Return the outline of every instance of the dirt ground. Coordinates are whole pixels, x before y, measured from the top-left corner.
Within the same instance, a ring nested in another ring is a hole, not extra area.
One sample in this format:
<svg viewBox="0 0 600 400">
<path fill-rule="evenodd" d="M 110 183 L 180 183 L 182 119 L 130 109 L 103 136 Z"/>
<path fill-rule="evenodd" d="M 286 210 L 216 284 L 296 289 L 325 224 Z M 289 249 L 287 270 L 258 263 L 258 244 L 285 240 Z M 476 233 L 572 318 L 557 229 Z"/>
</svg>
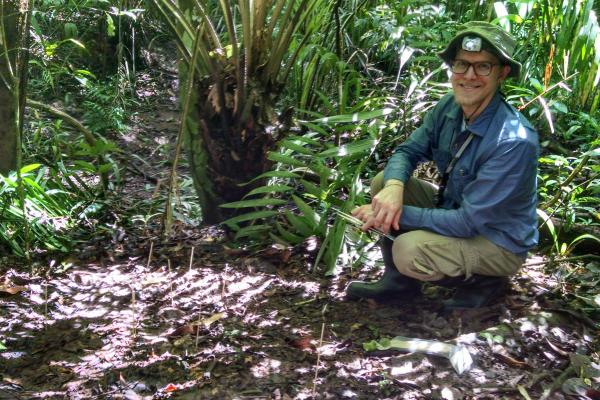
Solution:
<svg viewBox="0 0 600 400">
<path fill-rule="evenodd" d="M 331 279 L 312 267 L 309 246 L 294 248 L 275 246 L 252 252 L 229 247 L 224 233 L 215 227 L 200 228 L 177 223 L 171 239 L 164 243 L 153 226 L 132 231 L 122 228 L 87 243 L 47 274 L 29 273 L 27 268 L 8 264 L 5 257 L 0 266 L 0 341 L 7 348 L 0 352 L 0 399 L 465 399 L 600 399 L 598 323 L 558 301 L 561 287 L 554 278 L 544 273 L 543 257 L 532 257 L 518 276 L 513 277 L 508 296 L 489 308 L 443 314 L 439 301 L 451 294 L 445 289 L 425 286 L 423 297 L 406 304 L 383 305 L 372 302 L 352 302 L 344 300 L 344 288 L 350 279 L 375 279 L 377 269 L 343 270 Z M 172 140 L 178 129 L 174 90 L 166 96 L 146 86 L 147 95 L 153 99 L 153 110 L 138 113 L 122 144 L 151 163 L 162 142 Z M 392 350 L 364 351 L 363 343 L 398 336 L 462 344 L 473 358 L 473 366 L 460 376 L 443 356 Z M 134 165 L 127 173 L 122 208 L 132 204 L 137 193 L 154 191 L 158 177 L 166 176 L 164 164 L 153 170 Z M 142 133 L 157 145 L 151 149 L 135 135 Z"/>
</svg>

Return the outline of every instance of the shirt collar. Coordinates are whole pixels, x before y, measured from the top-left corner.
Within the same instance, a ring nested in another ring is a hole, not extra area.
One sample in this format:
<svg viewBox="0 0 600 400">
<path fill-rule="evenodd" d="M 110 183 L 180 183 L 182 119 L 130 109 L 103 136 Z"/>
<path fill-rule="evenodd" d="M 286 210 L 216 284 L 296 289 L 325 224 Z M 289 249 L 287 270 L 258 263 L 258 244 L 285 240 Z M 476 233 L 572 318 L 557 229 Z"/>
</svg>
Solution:
<svg viewBox="0 0 600 400">
<path fill-rule="evenodd" d="M 478 116 L 473 124 L 467 126 L 468 130 L 479 136 L 484 136 L 503 98 L 498 90 L 490 102 L 479 116 Z M 463 115 L 461 107 L 455 103 L 455 107 L 450 108 L 446 114 L 448 118 L 462 121 Z"/>
</svg>

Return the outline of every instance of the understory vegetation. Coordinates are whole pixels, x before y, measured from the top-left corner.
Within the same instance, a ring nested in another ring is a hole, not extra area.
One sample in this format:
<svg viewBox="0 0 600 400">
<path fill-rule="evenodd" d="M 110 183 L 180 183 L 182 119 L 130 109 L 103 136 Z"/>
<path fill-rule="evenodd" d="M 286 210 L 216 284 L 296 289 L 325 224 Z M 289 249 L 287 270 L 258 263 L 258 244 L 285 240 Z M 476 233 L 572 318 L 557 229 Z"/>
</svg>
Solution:
<svg viewBox="0 0 600 400">
<path fill-rule="evenodd" d="M 311 265 L 329 276 L 341 268 L 358 268 L 365 259 L 364 244 L 377 239 L 359 232 L 343 215 L 369 200 L 369 180 L 381 169 L 392 150 L 412 132 L 428 109 L 449 90 L 447 69 L 435 55 L 465 21 L 488 20 L 500 24 L 518 39 L 517 59 L 524 65 L 522 76 L 504 84 L 506 99 L 528 117 L 539 132 L 542 146 L 539 176 L 539 217 L 543 240 L 538 251 L 547 257 L 547 272 L 558 276 L 570 301 L 591 315 L 600 312 L 600 297 L 589 282 L 599 282 L 600 176 L 600 49 L 599 4 L 593 0 L 465 1 L 452 2 L 347 0 L 343 1 L 190 2 L 163 0 L 139 2 L 41 0 L 30 11 L 30 28 L 26 119 L 22 128 L 21 159 L 16 171 L 4 175 L 0 184 L 0 245 L 3 253 L 30 260 L 62 257 L 95 235 L 115 236 L 121 228 L 170 232 L 175 221 L 195 224 L 219 215 L 218 223 L 232 233 L 234 245 L 258 249 L 269 245 L 300 246 L 311 240 L 320 244 Z M 183 123 L 176 143 L 146 141 L 172 172 L 158 180 L 163 185 L 129 210 L 119 207 L 123 173 L 131 168 L 142 174 L 147 161 L 121 151 L 118 143 L 127 140 L 135 113 L 152 109 L 139 85 L 168 76 L 176 57 L 180 57 L 179 97 Z M 221 169 L 210 161 L 224 154 L 235 168 Z M 437 175 L 425 166 L 418 173 L 435 181 Z"/>
</svg>

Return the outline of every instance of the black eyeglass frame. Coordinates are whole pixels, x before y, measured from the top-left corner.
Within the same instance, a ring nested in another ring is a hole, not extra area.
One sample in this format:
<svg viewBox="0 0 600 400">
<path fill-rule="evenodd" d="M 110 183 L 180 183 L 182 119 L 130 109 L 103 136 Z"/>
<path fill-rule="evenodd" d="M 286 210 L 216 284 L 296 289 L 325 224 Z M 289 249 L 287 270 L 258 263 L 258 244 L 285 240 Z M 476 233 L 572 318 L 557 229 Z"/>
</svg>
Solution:
<svg viewBox="0 0 600 400">
<path fill-rule="evenodd" d="M 460 74 L 464 74 L 468 72 L 469 68 L 473 67 L 474 74 L 478 76 L 489 76 L 492 71 L 494 66 L 504 65 L 503 64 L 486 61 L 471 63 L 465 60 L 460 59 L 456 59 L 450 64 L 450 68 L 453 73 Z M 480 74 L 477 70 L 481 64 L 490 64 L 489 72 L 486 74 Z M 466 64 L 466 68 L 461 72 L 455 71 L 455 65 L 457 61 Z"/>
</svg>

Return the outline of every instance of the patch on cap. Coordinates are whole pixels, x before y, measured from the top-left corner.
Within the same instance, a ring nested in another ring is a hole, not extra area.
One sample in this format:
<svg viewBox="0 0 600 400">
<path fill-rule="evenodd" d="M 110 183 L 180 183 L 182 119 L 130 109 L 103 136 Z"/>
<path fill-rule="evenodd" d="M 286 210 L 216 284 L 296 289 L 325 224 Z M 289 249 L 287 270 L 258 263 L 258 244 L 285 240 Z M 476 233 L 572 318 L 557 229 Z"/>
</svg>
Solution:
<svg viewBox="0 0 600 400">
<path fill-rule="evenodd" d="M 480 37 L 466 36 L 465 36 L 462 41 L 462 49 L 472 52 L 477 52 L 481 51 L 482 47 L 482 40 Z"/>
</svg>

